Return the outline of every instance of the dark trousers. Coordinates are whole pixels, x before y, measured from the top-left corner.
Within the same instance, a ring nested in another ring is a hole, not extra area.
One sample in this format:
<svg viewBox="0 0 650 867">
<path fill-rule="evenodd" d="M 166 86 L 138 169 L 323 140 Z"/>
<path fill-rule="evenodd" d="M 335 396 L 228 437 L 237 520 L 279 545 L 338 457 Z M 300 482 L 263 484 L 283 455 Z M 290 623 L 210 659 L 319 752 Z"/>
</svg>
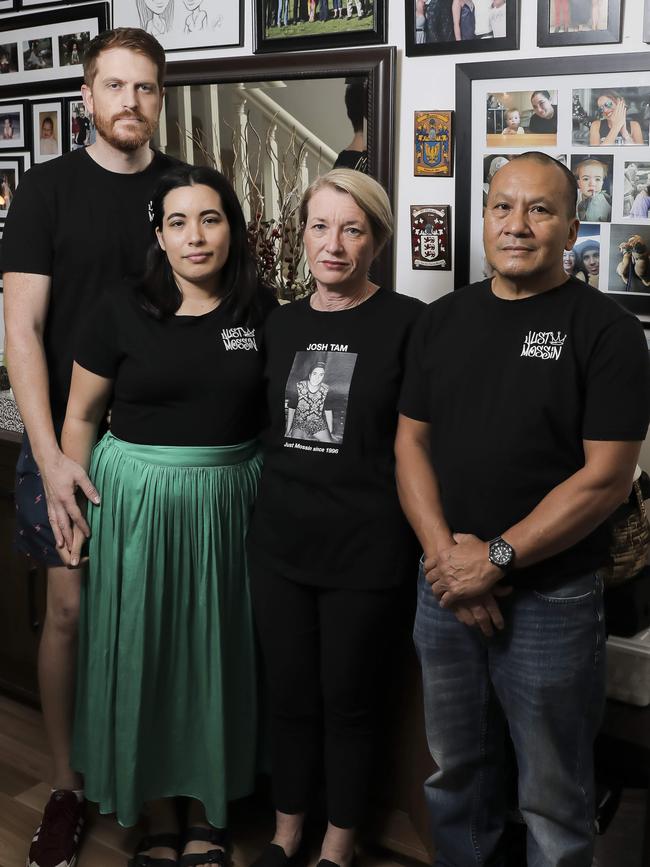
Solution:
<svg viewBox="0 0 650 867">
<path fill-rule="evenodd" d="M 254 611 L 265 663 L 271 711 L 272 767 L 275 808 L 289 814 L 304 812 L 323 764 L 326 784 L 328 820 L 337 827 L 356 828 L 364 813 L 372 764 L 376 706 L 383 663 L 396 617 L 399 590 L 366 590 L 326 589 L 295 583 L 252 565 L 251 570 Z"/>
</svg>

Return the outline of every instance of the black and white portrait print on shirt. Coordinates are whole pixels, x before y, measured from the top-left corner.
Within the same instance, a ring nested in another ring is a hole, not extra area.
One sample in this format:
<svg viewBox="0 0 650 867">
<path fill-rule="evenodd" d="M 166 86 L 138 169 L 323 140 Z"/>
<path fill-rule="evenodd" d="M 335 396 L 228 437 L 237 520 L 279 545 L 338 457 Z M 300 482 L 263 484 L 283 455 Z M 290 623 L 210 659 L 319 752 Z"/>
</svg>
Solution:
<svg viewBox="0 0 650 867">
<path fill-rule="evenodd" d="M 341 443 L 343 439 L 347 412 L 349 390 L 358 354 L 342 351 L 327 351 L 328 344 L 323 344 L 323 349 L 297 352 L 288 378 L 285 393 L 286 438 L 325 443 Z"/>
</svg>

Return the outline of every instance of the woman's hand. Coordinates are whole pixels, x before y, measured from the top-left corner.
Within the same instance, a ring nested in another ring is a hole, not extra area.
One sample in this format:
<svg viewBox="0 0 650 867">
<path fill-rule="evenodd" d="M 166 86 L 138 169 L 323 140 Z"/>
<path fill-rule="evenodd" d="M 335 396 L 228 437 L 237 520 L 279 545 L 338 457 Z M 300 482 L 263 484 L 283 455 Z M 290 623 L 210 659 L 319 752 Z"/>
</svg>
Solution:
<svg viewBox="0 0 650 867">
<path fill-rule="evenodd" d="M 76 524 L 73 529 L 73 534 L 72 543 L 69 549 L 65 546 L 58 551 L 59 555 L 65 566 L 71 569 L 79 568 L 83 566 L 87 563 L 89 558 L 87 556 L 81 557 L 81 550 L 87 538 Z"/>
<path fill-rule="evenodd" d="M 611 131 L 616 136 L 620 133 L 625 140 L 631 140 L 631 137 L 626 125 L 626 114 L 627 108 L 624 99 L 620 98 L 616 101 L 616 105 L 612 115 L 611 124 Z"/>
</svg>

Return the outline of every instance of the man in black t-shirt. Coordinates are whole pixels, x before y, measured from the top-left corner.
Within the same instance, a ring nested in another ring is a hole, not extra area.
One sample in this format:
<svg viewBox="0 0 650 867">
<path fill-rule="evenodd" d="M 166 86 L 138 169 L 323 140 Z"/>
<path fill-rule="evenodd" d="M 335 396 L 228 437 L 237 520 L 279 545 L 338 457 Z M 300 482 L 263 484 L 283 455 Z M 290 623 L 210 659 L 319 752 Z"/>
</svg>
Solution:
<svg viewBox="0 0 650 867">
<path fill-rule="evenodd" d="M 157 125 L 162 103 L 166 55 L 157 41 L 143 30 L 124 28 L 99 34 L 84 53 L 83 99 L 97 129 L 96 143 L 35 167 L 24 176 L 12 202 L 5 227 L 3 257 L 7 354 L 12 384 L 29 439 L 25 438 L 17 470 L 17 539 L 20 549 L 48 566 L 47 612 L 40 645 L 39 668 L 42 708 L 54 759 L 53 791 L 31 846 L 28 861 L 30 867 L 67 866 L 74 860 L 83 823 L 83 779 L 69 765 L 74 690 L 77 618 L 81 572 L 64 568 L 57 550 L 72 545 L 72 523 L 89 530 L 74 497 L 79 488 L 92 503 L 98 500 L 97 492 L 81 467 L 63 455 L 57 442 L 67 402 L 76 332 L 83 317 L 103 289 L 142 270 L 151 236 L 147 208 L 157 178 L 172 162 L 148 145 Z"/>
<path fill-rule="evenodd" d="M 507 801 L 506 730 L 512 739 L 517 760 L 519 808 L 528 829 L 528 864 L 591 867 L 594 823 L 593 746 L 604 703 L 604 631 L 600 569 L 608 563 L 607 517 L 627 498 L 650 413 L 650 366 L 641 324 L 606 295 L 564 274 L 561 254 L 574 246 L 577 233 L 575 178 L 558 161 L 538 152 L 515 157 L 491 179 L 484 221 L 485 254 L 496 276 L 450 294 L 431 305 L 415 329 L 402 392 L 396 450 L 399 499 L 424 549 L 414 636 L 422 665 L 428 742 L 437 767 L 426 788 L 439 864 L 467 867 L 476 863 L 502 865 Z"/>
</svg>

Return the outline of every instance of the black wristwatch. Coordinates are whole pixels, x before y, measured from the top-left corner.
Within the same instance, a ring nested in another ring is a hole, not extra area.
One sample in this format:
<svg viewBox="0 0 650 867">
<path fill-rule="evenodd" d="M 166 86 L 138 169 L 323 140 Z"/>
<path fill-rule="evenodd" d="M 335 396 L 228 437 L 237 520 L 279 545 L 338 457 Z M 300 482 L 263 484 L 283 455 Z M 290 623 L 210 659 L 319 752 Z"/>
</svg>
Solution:
<svg viewBox="0 0 650 867">
<path fill-rule="evenodd" d="M 489 546 L 488 557 L 491 563 L 506 571 L 513 565 L 515 557 L 515 552 L 512 546 L 500 536 L 499 536 L 488 542 Z"/>
</svg>

